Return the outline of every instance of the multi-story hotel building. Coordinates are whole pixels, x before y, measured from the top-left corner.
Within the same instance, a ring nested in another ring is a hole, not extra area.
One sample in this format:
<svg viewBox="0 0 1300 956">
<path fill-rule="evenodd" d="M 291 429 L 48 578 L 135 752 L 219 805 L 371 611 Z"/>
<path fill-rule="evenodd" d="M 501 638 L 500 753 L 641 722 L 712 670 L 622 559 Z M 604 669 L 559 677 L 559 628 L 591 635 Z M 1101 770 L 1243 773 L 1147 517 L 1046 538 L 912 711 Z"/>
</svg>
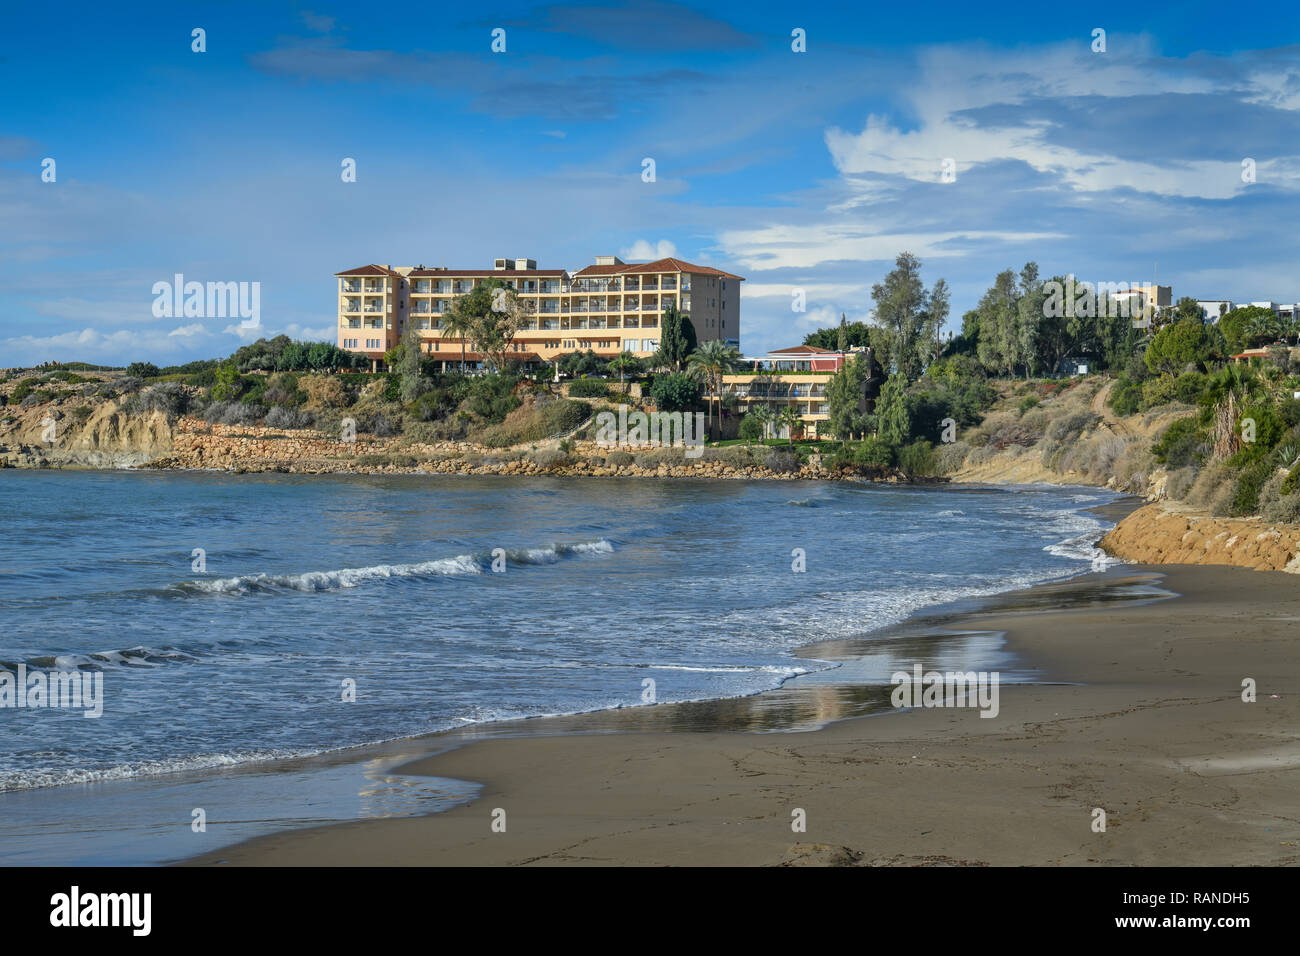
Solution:
<svg viewBox="0 0 1300 956">
<path fill-rule="evenodd" d="M 671 304 L 692 321 L 698 342 L 718 340 L 740 347 L 740 276 L 670 257 L 643 264 L 628 264 L 613 256 L 601 256 L 592 264 L 572 274 L 563 269 L 539 270 L 535 260 L 496 258 L 492 269 L 457 269 L 369 265 L 336 274 L 339 298 L 338 347 L 367 355 L 376 365 L 386 351 L 399 343 L 409 327 L 417 331 L 423 352 L 443 358 L 444 369 L 460 364 L 462 341 L 444 331 L 443 321 L 455 300 L 486 281 L 497 280 L 511 287 L 532 313 L 514 339 L 513 354 L 521 363 L 547 361 L 570 352 L 590 350 L 611 358 L 624 350 L 644 359 L 659 349 L 661 313 Z M 476 366 L 486 358 L 467 345 L 466 361 Z"/>
<path fill-rule="evenodd" d="M 775 412 L 792 405 L 801 419 L 803 438 L 814 439 L 833 437 L 825 432 L 829 414 L 826 392 L 827 385 L 848 360 L 865 351 L 857 349 L 842 352 L 807 345 L 770 351 L 766 356 L 748 360 L 753 364 L 752 370 L 722 376 L 722 397 L 733 396 L 737 399 L 737 411 L 742 417 L 758 405 L 765 405 Z M 769 434 L 782 438 L 789 437 L 787 426 L 769 425 Z M 864 411 L 874 407 L 874 389 L 869 397 L 864 394 Z M 873 357 L 869 353 L 864 360 L 872 363 Z M 709 395 L 711 401 L 720 396 Z"/>
</svg>

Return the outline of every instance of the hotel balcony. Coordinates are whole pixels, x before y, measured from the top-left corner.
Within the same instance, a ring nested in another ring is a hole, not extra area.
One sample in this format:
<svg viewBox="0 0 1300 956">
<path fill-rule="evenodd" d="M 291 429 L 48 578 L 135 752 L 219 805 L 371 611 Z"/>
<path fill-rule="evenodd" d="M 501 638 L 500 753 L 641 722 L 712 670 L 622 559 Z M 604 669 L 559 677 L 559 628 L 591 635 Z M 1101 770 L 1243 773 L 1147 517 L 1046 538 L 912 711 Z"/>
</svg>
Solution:
<svg viewBox="0 0 1300 956">
<path fill-rule="evenodd" d="M 343 280 L 342 291 L 346 293 L 358 293 L 362 290 L 359 282 L 354 280 Z"/>
<path fill-rule="evenodd" d="M 624 291 L 636 291 L 640 289 L 640 282 L 639 278 L 626 278 L 624 285 Z"/>
<path fill-rule="evenodd" d="M 676 278 L 664 278 L 661 283 L 661 288 L 666 291 L 671 291 L 676 290 L 677 284 Z"/>
<path fill-rule="evenodd" d="M 646 279 L 642 285 L 642 291 L 655 291 L 659 289 L 658 279 Z"/>
</svg>

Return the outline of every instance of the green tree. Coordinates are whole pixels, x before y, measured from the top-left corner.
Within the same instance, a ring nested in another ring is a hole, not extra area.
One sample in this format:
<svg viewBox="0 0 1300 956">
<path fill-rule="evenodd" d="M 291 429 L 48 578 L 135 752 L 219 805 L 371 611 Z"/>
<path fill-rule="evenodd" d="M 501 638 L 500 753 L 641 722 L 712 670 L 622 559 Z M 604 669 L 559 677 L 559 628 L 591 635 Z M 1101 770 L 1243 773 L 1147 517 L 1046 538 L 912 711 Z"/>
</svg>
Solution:
<svg viewBox="0 0 1300 956">
<path fill-rule="evenodd" d="M 787 429 L 787 437 L 791 446 L 793 445 L 795 430 L 802 427 L 803 421 L 798 408 L 792 404 L 786 404 L 778 414 L 776 420 L 778 425 Z"/>
<path fill-rule="evenodd" d="M 842 340 L 847 343 L 847 348 L 865 348 L 871 344 L 870 327 L 861 320 L 845 324 L 843 314 L 841 325 L 837 327 L 820 329 L 806 335 L 802 344 L 828 349 L 846 350 L 841 344 Z"/>
<path fill-rule="evenodd" d="M 1221 334 L 1212 327 L 1207 327 L 1199 317 L 1189 319 L 1185 318 L 1163 328 L 1154 336 L 1143 357 L 1147 368 L 1154 374 L 1182 372 L 1188 364 L 1195 364 L 1205 367 L 1212 359 L 1221 357 Z"/>
<path fill-rule="evenodd" d="M 739 437 L 751 445 L 756 441 L 760 440 L 764 437 L 765 425 L 752 411 L 742 418 L 738 430 Z"/>
<path fill-rule="evenodd" d="M 891 445 L 900 446 L 909 436 L 909 420 L 905 396 L 906 379 L 901 373 L 895 373 L 889 377 L 883 386 L 876 409 L 880 430 L 880 436 Z"/>
<path fill-rule="evenodd" d="M 746 420 L 751 420 L 755 421 L 760 429 L 760 439 L 766 439 L 768 432 L 768 428 L 775 419 L 775 415 L 771 407 L 766 404 L 760 404 L 751 406 L 750 410 L 746 416 Z"/>
<path fill-rule="evenodd" d="M 690 373 L 666 373 L 656 375 L 650 387 L 650 396 L 659 409 L 671 411 L 682 411 L 689 410 L 697 406 L 701 387 L 699 379 Z"/>
<path fill-rule="evenodd" d="M 405 331 L 395 367 L 399 377 L 399 394 L 403 403 L 409 403 L 414 401 L 431 387 L 430 383 L 422 377 L 421 370 L 420 337 L 412 325 Z"/>
<path fill-rule="evenodd" d="M 948 296 L 946 284 L 941 281 L 928 293 L 920 278 L 921 261 L 911 253 L 903 252 L 896 258 L 895 267 L 882 282 L 874 285 L 872 291 L 878 340 L 890 368 L 911 380 L 919 377 L 933 350 L 931 341 L 937 340 L 937 330 L 947 316 Z"/>
<path fill-rule="evenodd" d="M 732 371 L 738 366 L 740 359 L 738 350 L 718 340 L 709 340 L 692 352 L 688 360 L 688 365 L 692 371 L 705 382 L 709 390 L 711 415 L 714 405 L 720 400 L 723 376 Z M 720 427 L 720 405 L 718 411 L 718 424 Z"/>
<path fill-rule="evenodd" d="M 653 360 L 657 366 L 679 372 L 685 368 L 690 356 L 697 349 L 697 339 L 693 324 L 688 316 L 678 311 L 675 305 L 669 305 L 664 310 L 661 317 L 660 346 Z"/>
<path fill-rule="evenodd" d="M 126 373 L 129 377 L 148 378 L 159 376 L 161 373 L 160 369 L 155 364 L 148 362 L 134 362 L 127 366 Z"/>
<path fill-rule="evenodd" d="M 628 373 L 639 374 L 642 370 L 642 362 L 629 351 L 624 351 L 608 362 L 608 370 L 619 375 L 620 383 L 624 385 L 624 392 L 627 392 L 625 377 Z"/>
<path fill-rule="evenodd" d="M 1234 352 L 1253 347 L 1257 343 L 1256 331 L 1252 331 L 1252 324 L 1258 329 L 1269 321 L 1276 321 L 1276 317 L 1270 308 L 1258 306 L 1246 306 L 1231 310 L 1219 320 L 1218 325 L 1228 347 Z"/>
<path fill-rule="evenodd" d="M 842 440 L 850 439 L 855 435 L 863 435 L 867 429 L 868 417 L 865 401 L 867 382 L 870 373 L 866 356 L 860 353 L 849 358 L 827 384 L 826 393 L 829 431 Z"/>
<path fill-rule="evenodd" d="M 243 388 L 238 369 L 232 360 L 217 367 L 215 375 L 216 380 L 211 389 L 211 393 L 214 400 L 221 401 L 234 400 Z"/>
<path fill-rule="evenodd" d="M 1017 328 L 1019 313 L 1016 275 L 1012 270 L 1005 270 L 996 277 L 994 285 L 988 289 L 976 307 L 978 330 L 978 343 L 977 356 L 982 364 L 992 371 L 1012 375 L 1021 358 Z"/>
</svg>

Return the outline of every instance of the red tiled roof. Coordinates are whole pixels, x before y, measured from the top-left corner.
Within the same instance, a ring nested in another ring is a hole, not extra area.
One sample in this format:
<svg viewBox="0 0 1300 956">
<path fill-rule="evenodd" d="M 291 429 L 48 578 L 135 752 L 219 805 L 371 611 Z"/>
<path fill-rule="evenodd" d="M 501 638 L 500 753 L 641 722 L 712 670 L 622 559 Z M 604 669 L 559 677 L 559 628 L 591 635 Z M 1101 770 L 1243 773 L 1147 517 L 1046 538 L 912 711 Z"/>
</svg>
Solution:
<svg viewBox="0 0 1300 956">
<path fill-rule="evenodd" d="M 516 270 L 472 269 L 422 269 L 412 271 L 409 276 L 422 278 L 429 277 L 484 277 L 505 276 L 509 277 L 520 276 L 537 276 L 560 277 L 566 274 L 564 269 L 549 270 Z"/>
<path fill-rule="evenodd" d="M 834 350 L 808 345 L 802 345 L 793 347 L 773 350 L 768 354 L 836 354 Z"/>
<path fill-rule="evenodd" d="M 721 276 L 744 281 L 743 277 L 710 267 L 696 265 L 674 257 L 669 257 L 642 264 L 616 265 L 594 265 L 585 267 L 573 275 L 578 276 L 648 273 L 683 272 Z"/>
<path fill-rule="evenodd" d="M 362 276 L 399 276 L 400 274 L 393 270 L 374 264 L 370 264 L 358 268 L 341 272 L 335 274 L 336 277 Z"/>
</svg>

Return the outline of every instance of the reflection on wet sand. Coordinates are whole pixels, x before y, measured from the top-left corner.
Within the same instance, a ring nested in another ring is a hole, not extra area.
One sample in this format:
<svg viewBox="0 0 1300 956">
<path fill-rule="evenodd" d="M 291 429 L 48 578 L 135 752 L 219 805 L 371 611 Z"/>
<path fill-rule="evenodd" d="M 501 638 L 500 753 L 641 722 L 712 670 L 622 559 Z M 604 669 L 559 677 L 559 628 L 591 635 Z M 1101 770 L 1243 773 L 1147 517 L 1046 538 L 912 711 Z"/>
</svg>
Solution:
<svg viewBox="0 0 1300 956">
<path fill-rule="evenodd" d="M 435 735 L 451 745 L 489 737 L 657 731 L 700 732 L 808 732 L 834 721 L 892 711 L 890 675 L 919 663 L 927 671 L 999 670 L 1002 683 L 1034 682 L 1040 676 L 1006 651 L 1003 631 L 971 628 L 981 620 L 1016 614 L 1138 604 L 1176 596 L 1158 586 L 1159 574 L 1137 574 L 1120 569 L 987 598 L 962 601 L 921 613 L 896 626 L 857 637 L 807 645 L 796 652 L 800 658 L 834 662 L 838 666 L 793 678 L 778 688 L 745 697 L 633 707 L 582 714 L 478 725 Z"/>
</svg>

